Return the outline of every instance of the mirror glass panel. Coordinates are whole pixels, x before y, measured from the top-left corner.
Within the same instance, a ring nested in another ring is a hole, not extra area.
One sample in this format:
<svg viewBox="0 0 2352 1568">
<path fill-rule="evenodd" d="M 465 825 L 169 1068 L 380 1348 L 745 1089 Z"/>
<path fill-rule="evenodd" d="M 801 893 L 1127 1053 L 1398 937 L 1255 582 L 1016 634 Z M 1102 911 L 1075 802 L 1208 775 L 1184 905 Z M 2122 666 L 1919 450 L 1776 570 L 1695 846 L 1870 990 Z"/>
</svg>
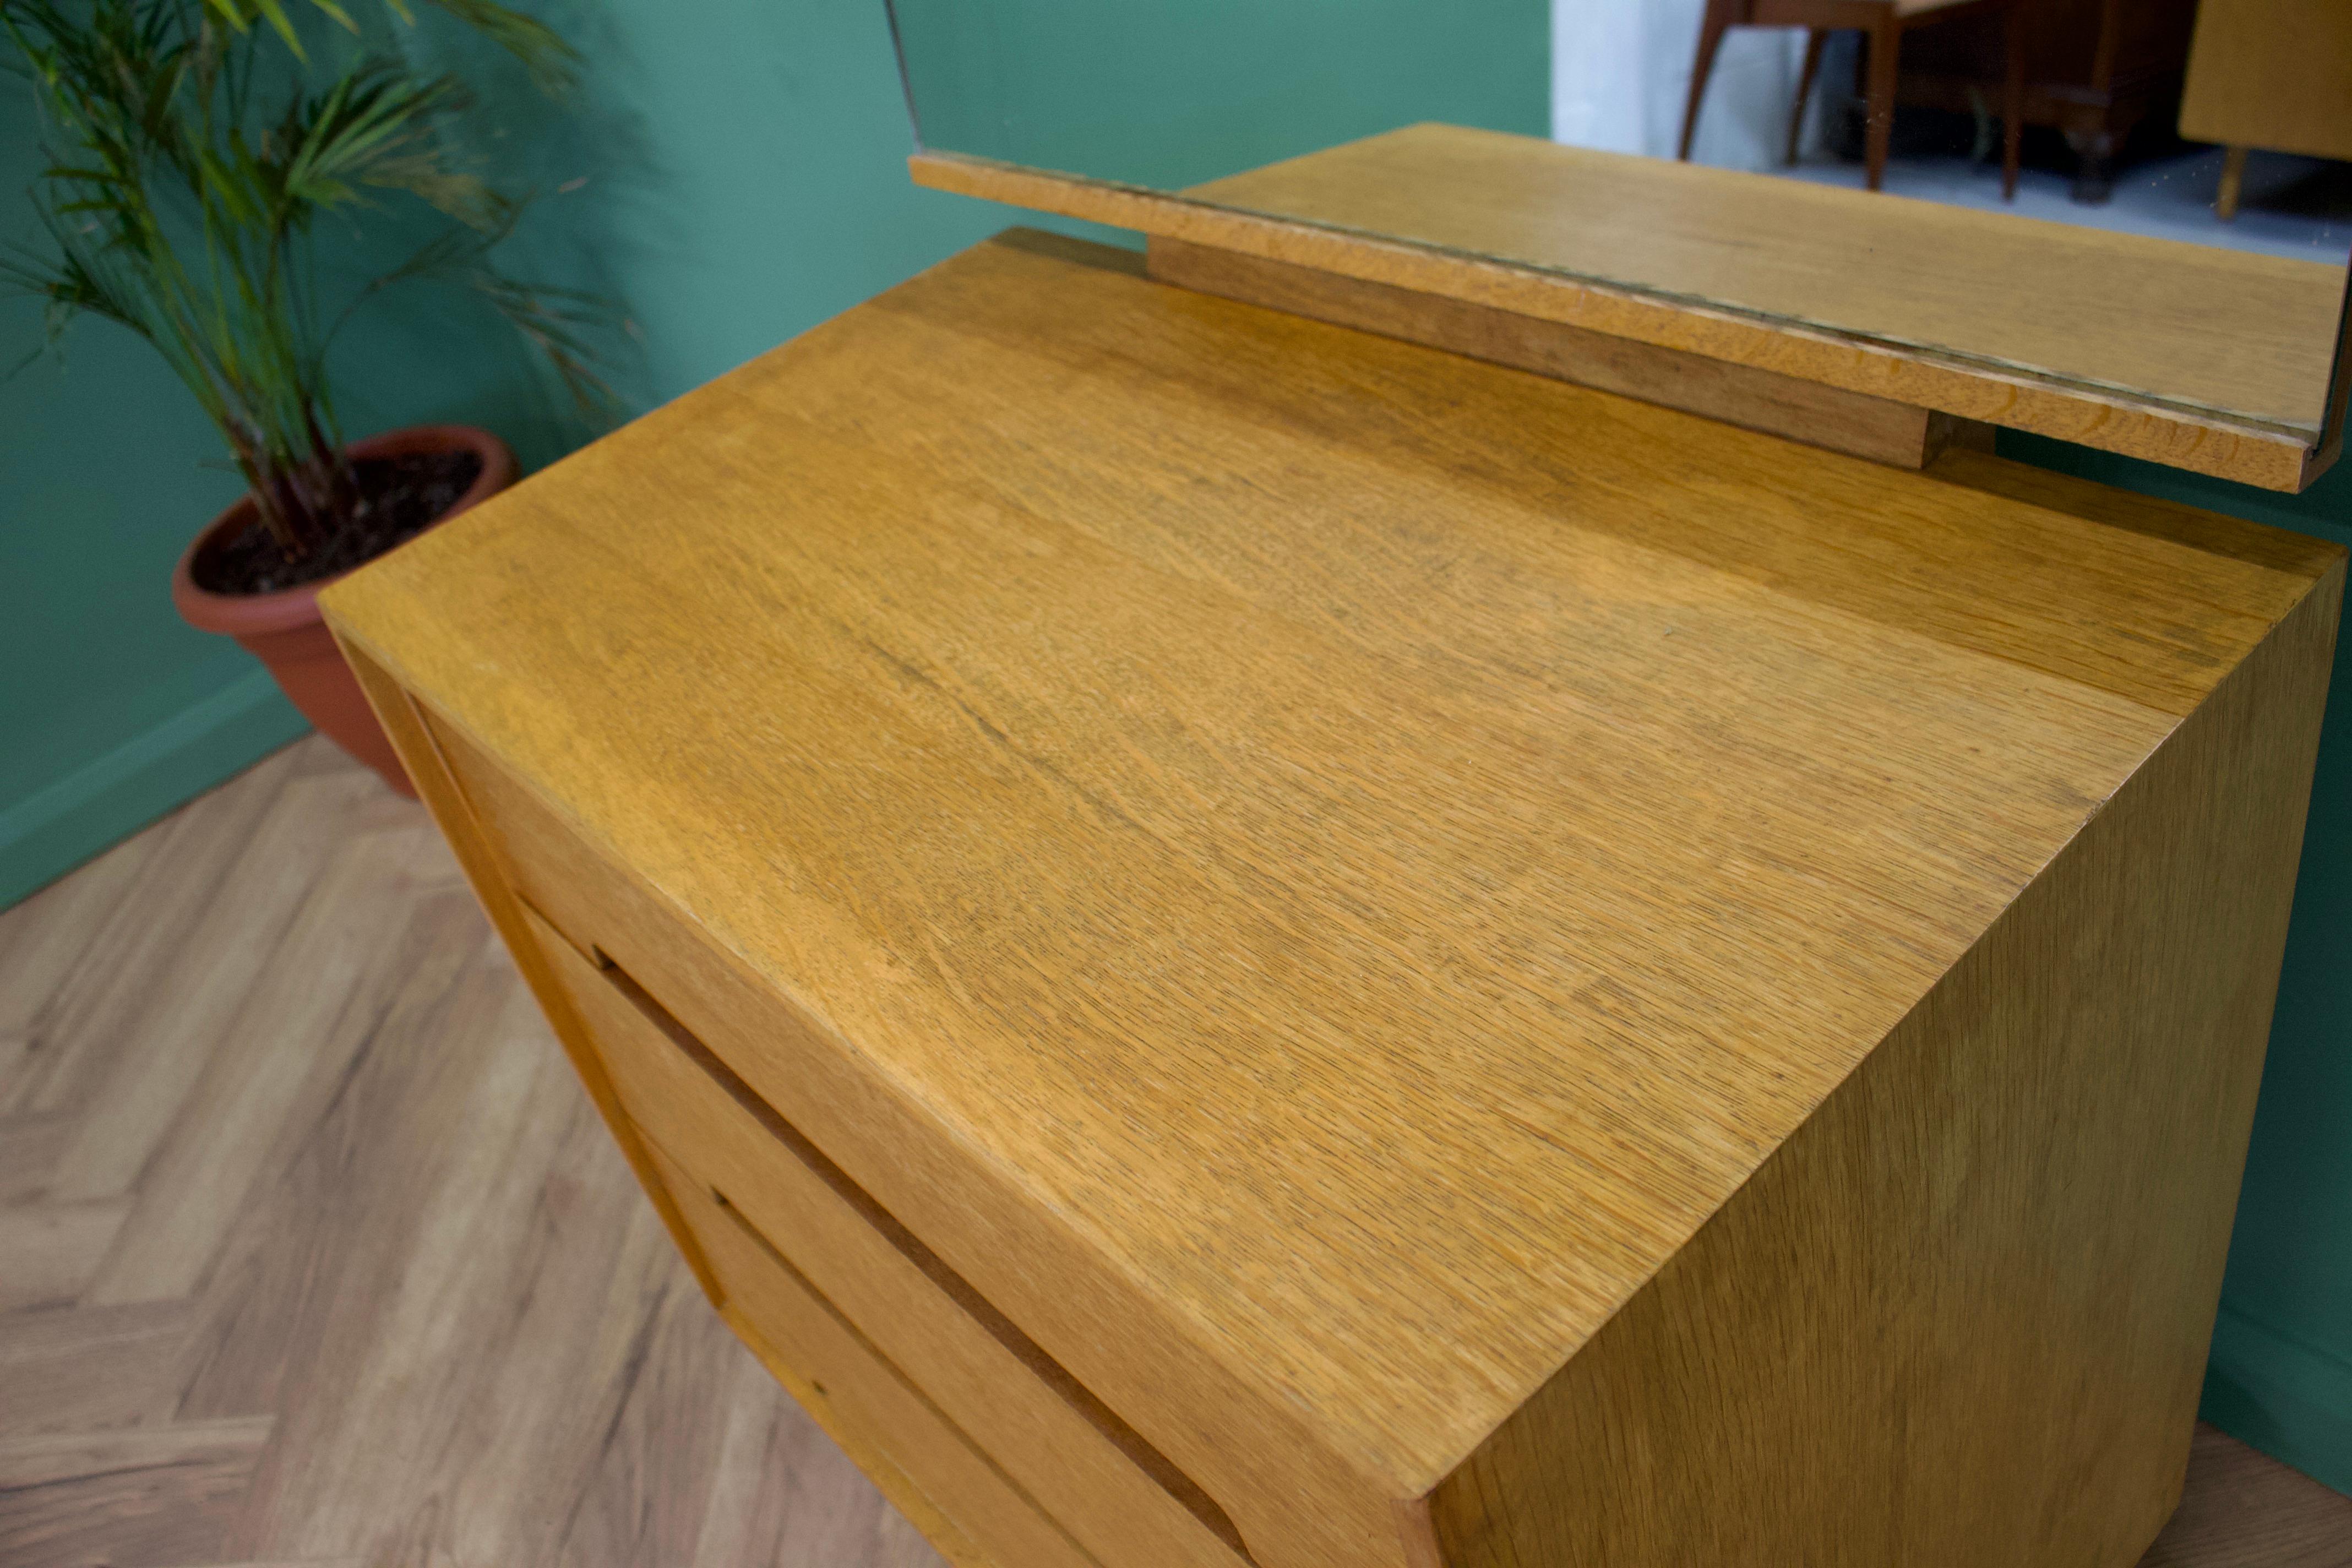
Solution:
<svg viewBox="0 0 2352 1568">
<path fill-rule="evenodd" d="M 2352 231 L 2352 7 L 2274 0 L 892 0 L 902 68 L 920 147 L 1549 274 L 1619 291 L 2215 418 L 2319 445 L 2327 417 Z"/>
</svg>

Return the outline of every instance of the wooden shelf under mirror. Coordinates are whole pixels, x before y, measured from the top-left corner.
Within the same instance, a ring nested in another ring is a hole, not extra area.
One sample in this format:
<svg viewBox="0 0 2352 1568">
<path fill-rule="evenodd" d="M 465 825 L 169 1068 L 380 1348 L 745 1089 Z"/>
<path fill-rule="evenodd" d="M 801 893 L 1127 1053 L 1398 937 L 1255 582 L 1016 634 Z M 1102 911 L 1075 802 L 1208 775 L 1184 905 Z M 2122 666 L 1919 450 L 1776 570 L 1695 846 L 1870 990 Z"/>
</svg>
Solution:
<svg viewBox="0 0 2352 1568">
<path fill-rule="evenodd" d="M 2300 490 L 2335 458 L 2343 391 L 2333 374 L 2344 326 L 2345 268 L 2133 236 L 1444 126 L 1416 126 L 1171 194 L 928 151 L 911 160 L 919 184 L 1139 231 L 1160 243 L 1154 263 L 1175 280 L 1466 352 L 1455 306 L 1501 314 L 1485 329 L 1568 365 L 1593 360 L 1559 328 L 1748 370 L 1752 408 L 1677 402 L 1672 388 L 1701 379 L 1670 358 L 1639 368 L 1654 385 L 1599 384 L 1886 460 L 1928 461 L 1959 421 L 2016 428 L 2278 490 Z M 1771 413 L 1775 403 L 1838 411 L 1803 430 Z M 1391 291 L 1373 321 L 1357 284 Z M 1244 259 L 1215 266 L 1199 249 Z M 1424 316 L 1458 326 L 1416 328 Z"/>
</svg>

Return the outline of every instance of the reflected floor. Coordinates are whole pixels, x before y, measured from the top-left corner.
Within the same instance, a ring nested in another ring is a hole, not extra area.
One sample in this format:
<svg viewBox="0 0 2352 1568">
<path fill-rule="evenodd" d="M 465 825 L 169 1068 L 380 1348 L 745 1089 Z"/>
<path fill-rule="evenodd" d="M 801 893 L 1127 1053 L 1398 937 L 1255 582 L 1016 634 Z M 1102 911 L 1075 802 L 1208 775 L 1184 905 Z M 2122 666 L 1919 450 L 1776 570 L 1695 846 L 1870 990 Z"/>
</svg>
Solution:
<svg viewBox="0 0 2352 1568">
<path fill-rule="evenodd" d="M 2118 171 L 2111 200 L 2100 205 L 2074 202 L 2070 174 L 2030 166 L 2022 171 L 2015 204 L 2002 202 L 1998 163 L 1955 156 L 1896 156 L 1887 164 L 1884 189 L 1892 194 L 2074 225 L 2340 265 L 2352 254 L 2352 165 L 2259 150 L 2250 155 L 2238 216 L 2224 224 L 2214 209 L 2225 153 L 2216 146 L 2131 164 Z M 1765 172 L 1786 177 L 1862 189 L 1866 181 L 1862 164 L 1815 155 L 1796 165 Z"/>
</svg>

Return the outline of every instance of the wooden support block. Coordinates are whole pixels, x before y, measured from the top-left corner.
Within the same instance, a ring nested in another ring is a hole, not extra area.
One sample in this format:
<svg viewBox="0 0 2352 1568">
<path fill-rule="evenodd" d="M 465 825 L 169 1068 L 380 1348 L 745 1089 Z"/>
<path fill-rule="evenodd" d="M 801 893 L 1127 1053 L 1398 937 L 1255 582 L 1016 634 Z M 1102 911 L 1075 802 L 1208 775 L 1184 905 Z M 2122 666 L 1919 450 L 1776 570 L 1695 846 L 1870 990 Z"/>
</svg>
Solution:
<svg viewBox="0 0 2352 1568">
<path fill-rule="evenodd" d="M 1955 441 L 1989 447 L 1991 426 L 1892 400 L 1439 294 L 1419 291 L 1156 235 L 1147 244 L 1150 276 L 1185 288 L 1439 348 L 1903 468 L 1922 468 Z"/>
</svg>

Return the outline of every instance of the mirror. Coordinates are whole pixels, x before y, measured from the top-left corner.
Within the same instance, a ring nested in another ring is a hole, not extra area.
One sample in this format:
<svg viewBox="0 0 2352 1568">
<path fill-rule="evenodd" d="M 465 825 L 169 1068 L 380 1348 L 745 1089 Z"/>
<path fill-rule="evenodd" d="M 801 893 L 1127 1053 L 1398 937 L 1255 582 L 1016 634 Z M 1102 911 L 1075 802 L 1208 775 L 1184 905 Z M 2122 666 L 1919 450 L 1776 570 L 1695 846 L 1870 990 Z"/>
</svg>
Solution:
<svg viewBox="0 0 2352 1568">
<path fill-rule="evenodd" d="M 2283 489 L 2299 489 L 2334 457 L 2342 401 L 2336 374 L 2352 234 L 2352 6 L 2299 0 L 891 0 L 924 182 L 1144 230 L 1173 271 L 1194 247 L 1538 320 L 1976 422 L 2031 429 Z"/>
</svg>

